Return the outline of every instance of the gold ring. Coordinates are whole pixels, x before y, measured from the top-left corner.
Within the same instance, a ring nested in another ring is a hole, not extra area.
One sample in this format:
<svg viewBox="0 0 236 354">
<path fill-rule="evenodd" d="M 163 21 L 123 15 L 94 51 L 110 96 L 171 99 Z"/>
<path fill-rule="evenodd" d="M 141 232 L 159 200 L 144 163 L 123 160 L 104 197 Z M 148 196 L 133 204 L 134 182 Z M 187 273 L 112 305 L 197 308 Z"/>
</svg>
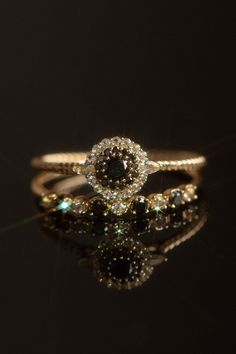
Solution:
<svg viewBox="0 0 236 354">
<path fill-rule="evenodd" d="M 77 217 L 86 216 L 105 217 L 113 215 L 119 216 L 123 215 L 132 216 L 143 216 L 154 212 L 158 213 L 177 208 L 192 202 L 198 198 L 196 175 L 191 183 L 181 185 L 174 188 L 170 188 L 161 193 L 152 193 L 146 197 L 142 195 L 134 195 L 129 198 L 116 203 L 112 200 L 110 201 L 100 195 L 92 193 L 92 195 L 79 195 L 74 193 L 86 184 L 86 178 L 83 176 L 76 176 L 68 177 L 57 174 L 53 172 L 42 172 L 33 179 L 32 186 L 32 190 L 36 195 L 40 197 L 39 201 L 39 205 L 43 210 L 50 211 L 56 210 L 71 214 Z M 47 187 L 49 183 L 50 187 Z"/>
<path fill-rule="evenodd" d="M 46 171 L 50 171 L 67 175 L 85 175 L 88 182 L 94 189 L 97 193 L 101 195 L 110 202 L 119 203 L 140 191 L 147 179 L 148 175 L 160 171 L 183 171 L 190 175 L 196 174 L 206 163 L 206 157 L 191 152 L 165 151 L 153 151 L 148 154 L 137 144 L 127 138 L 114 137 L 110 139 L 104 139 L 99 143 L 93 146 L 91 152 L 87 153 L 80 152 L 70 153 L 61 153 L 45 155 L 33 159 L 31 164 L 35 167 Z"/>
</svg>

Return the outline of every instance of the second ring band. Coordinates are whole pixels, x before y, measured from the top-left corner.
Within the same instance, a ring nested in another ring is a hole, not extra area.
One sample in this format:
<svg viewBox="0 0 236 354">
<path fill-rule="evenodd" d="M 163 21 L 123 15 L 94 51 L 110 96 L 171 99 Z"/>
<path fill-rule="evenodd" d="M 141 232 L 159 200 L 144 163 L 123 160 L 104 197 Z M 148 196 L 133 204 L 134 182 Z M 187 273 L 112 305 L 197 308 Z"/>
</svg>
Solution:
<svg viewBox="0 0 236 354">
<path fill-rule="evenodd" d="M 191 202 L 198 198 L 196 184 L 190 183 L 181 185 L 175 188 L 170 188 L 161 193 L 152 193 L 146 197 L 141 195 L 136 195 L 117 203 L 113 201 L 109 201 L 100 196 L 93 193 L 88 195 L 72 195 L 87 183 L 84 176 L 63 177 L 58 174 L 50 172 L 44 172 L 34 177 L 32 184 L 32 189 L 34 193 L 40 197 L 39 205 L 46 210 L 56 210 L 64 212 L 72 212 L 75 216 L 92 215 L 98 215 L 102 216 L 113 215 L 120 216 L 125 214 L 141 216 L 150 212 L 162 213 L 168 209 L 174 209 Z M 191 181 L 196 183 L 196 178 Z"/>
</svg>

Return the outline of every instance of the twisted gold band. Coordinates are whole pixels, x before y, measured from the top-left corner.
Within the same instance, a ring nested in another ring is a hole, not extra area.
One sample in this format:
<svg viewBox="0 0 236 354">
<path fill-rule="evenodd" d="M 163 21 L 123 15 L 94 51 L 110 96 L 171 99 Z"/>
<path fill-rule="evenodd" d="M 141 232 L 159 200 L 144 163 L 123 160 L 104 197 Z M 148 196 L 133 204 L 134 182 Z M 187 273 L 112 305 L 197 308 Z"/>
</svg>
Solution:
<svg viewBox="0 0 236 354">
<path fill-rule="evenodd" d="M 147 172 L 151 174 L 158 171 L 187 171 L 198 170 L 206 164 L 206 157 L 191 152 L 167 151 L 151 151 L 148 155 L 150 160 L 148 162 L 146 166 Z M 86 174 L 86 167 L 85 163 L 88 154 L 84 152 L 71 152 L 69 153 L 61 153 L 49 154 L 34 158 L 32 161 L 32 165 L 33 167 L 47 171 L 52 171 L 61 174 L 71 175 L 76 174 Z"/>
</svg>

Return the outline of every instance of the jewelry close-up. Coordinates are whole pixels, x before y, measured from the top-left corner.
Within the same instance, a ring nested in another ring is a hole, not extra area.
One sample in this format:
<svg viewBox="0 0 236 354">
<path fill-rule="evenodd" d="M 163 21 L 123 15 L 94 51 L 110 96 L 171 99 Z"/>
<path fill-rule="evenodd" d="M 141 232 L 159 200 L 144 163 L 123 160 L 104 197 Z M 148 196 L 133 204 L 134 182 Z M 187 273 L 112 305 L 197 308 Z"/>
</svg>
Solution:
<svg viewBox="0 0 236 354">
<path fill-rule="evenodd" d="M 199 198 L 202 167 L 206 165 L 206 157 L 191 152 L 165 151 L 158 150 L 147 153 L 138 145 L 129 139 L 116 137 L 109 139 L 105 139 L 93 147 L 89 153 L 79 152 L 50 154 L 35 158 L 31 161 L 33 166 L 42 171 L 33 178 L 31 187 L 33 192 L 37 197 L 37 206 L 40 211 L 40 224 L 43 230 L 55 240 L 75 249 L 80 262 L 87 264 L 92 268 L 98 280 L 107 286 L 118 289 L 131 289 L 143 284 L 151 275 L 155 266 L 166 260 L 166 253 L 192 237 L 199 231 L 206 221 L 206 216 Z M 139 193 L 150 175 L 159 172 L 170 172 L 175 178 L 172 186 L 167 183 L 167 188 L 156 183 L 152 193 Z M 166 238 L 158 234 L 172 233 Z M 184 178 L 179 182 L 179 177 Z M 148 242 L 148 234 L 151 238 Z"/>
<path fill-rule="evenodd" d="M 131 210 L 136 215 L 139 211 L 162 210 L 170 207 L 174 208 L 189 202 L 197 198 L 197 187 L 199 179 L 199 171 L 206 163 L 205 157 L 192 152 L 166 151 L 152 151 L 148 154 L 137 144 L 127 138 L 116 137 L 109 139 L 103 139 L 99 144 L 95 145 L 89 153 L 62 153 L 50 154 L 35 158 L 31 161 L 33 166 L 45 171 L 34 178 L 32 185 L 32 189 L 35 194 L 41 197 L 41 206 L 47 209 L 53 208 L 70 209 L 78 214 L 93 213 L 93 210 L 101 211 L 105 214 L 112 213 L 116 215 L 122 215 Z M 191 178 L 191 183 L 184 184 L 160 193 L 153 193 L 147 197 L 136 195 L 147 180 L 148 175 L 160 171 L 177 171 L 182 172 Z M 91 197 L 83 195 L 75 196 L 61 194 L 66 191 L 69 193 L 87 183 L 92 186 L 96 194 Z M 47 184 L 53 183 L 54 187 L 46 188 Z M 57 183 L 54 182 L 61 177 L 65 179 Z M 67 175 L 73 175 L 68 180 Z"/>
</svg>

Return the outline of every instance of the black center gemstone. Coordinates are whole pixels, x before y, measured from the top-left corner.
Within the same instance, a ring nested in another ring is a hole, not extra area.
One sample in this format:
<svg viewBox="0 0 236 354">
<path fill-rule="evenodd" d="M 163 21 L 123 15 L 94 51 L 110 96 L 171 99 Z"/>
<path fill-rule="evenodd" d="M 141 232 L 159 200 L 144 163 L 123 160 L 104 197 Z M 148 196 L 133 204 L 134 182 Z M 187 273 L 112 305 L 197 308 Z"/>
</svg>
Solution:
<svg viewBox="0 0 236 354">
<path fill-rule="evenodd" d="M 104 220 L 100 220 L 100 217 L 97 221 L 96 219 L 92 224 L 92 235 L 95 236 L 105 236 L 106 232 L 106 222 L 105 224 Z"/>
<path fill-rule="evenodd" d="M 172 227 L 175 227 L 176 228 L 181 226 L 183 222 L 183 215 L 181 211 L 182 210 L 179 210 L 175 213 L 170 215 L 170 225 L 171 223 Z"/>
<path fill-rule="evenodd" d="M 132 264 L 129 260 L 125 259 L 119 259 L 112 263 L 111 267 L 110 265 L 110 270 L 113 276 L 118 279 L 124 279 L 128 277 L 133 273 L 133 269 Z"/>
<path fill-rule="evenodd" d="M 145 281 L 143 277 L 149 276 L 151 270 L 150 267 L 150 255 L 142 243 L 136 241 L 129 237 L 125 238 L 123 236 L 115 238 L 113 237 L 101 242 L 97 250 L 95 263 L 97 276 L 103 281 L 108 282 L 108 286 L 131 289 L 131 286 L 136 286 Z"/>
<path fill-rule="evenodd" d="M 124 189 L 128 186 L 132 185 L 139 176 L 139 166 L 136 157 L 125 149 L 120 148 L 115 146 L 111 148 L 105 149 L 103 153 L 98 156 L 95 167 L 96 169 L 96 176 L 100 184 L 104 187 L 112 189 Z"/>
<path fill-rule="evenodd" d="M 124 160 L 115 157 L 115 158 L 112 157 L 108 164 L 107 173 L 108 177 L 111 179 L 115 179 L 122 178 L 126 176 L 126 171 L 127 165 Z"/>
<path fill-rule="evenodd" d="M 132 281 L 132 276 L 138 275 L 141 270 L 142 259 L 139 259 L 137 252 L 132 252 L 132 248 L 126 247 L 117 247 L 116 244 L 114 248 L 114 246 L 108 249 L 104 252 L 102 256 L 99 260 L 99 267 L 102 274 L 107 278 L 111 277 L 119 280 L 123 282 L 127 279 Z"/>
<path fill-rule="evenodd" d="M 131 223 L 131 228 L 135 233 L 139 235 L 140 234 L 148 230 L 149 226 L 149 222 L 150 222 L 148 218 L 142 217 L 140 218 L 138 218 Z"/>
</svg>

